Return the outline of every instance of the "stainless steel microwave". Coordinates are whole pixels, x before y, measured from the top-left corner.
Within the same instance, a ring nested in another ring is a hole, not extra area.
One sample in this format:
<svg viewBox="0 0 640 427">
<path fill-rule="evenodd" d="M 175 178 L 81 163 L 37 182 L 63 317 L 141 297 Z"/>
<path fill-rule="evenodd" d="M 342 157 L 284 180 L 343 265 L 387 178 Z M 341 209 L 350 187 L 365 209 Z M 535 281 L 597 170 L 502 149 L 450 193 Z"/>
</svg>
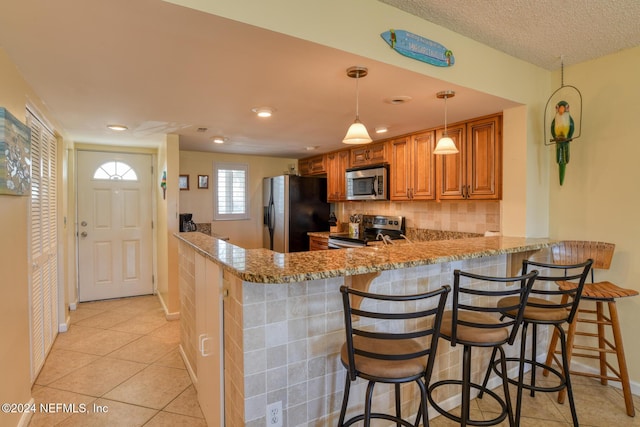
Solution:
<svg viewBox="0 0 640 427">
<path fill-rule="evenodd" d="M 388 200 L 388 165 L 384 164 L 378 164 L 365 167 L 347 169 L 346 174 L 346 188 L 347 200 Z"/>
</svg>

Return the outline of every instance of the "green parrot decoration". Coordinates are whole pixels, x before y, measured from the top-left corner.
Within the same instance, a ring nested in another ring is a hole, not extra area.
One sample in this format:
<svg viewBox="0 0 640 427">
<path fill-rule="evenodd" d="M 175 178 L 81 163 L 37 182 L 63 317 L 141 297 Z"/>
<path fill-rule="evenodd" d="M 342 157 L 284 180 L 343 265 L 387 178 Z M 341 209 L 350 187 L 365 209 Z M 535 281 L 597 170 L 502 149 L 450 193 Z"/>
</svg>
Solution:
<svg viewBox="0 0 640 427">
<path fill-rule="evenodd" d="M 560 185 L 562 185 L 565 177 L 566 166 L 569 162 L 570 158 L 569 143 L 571 142 L 574 131 L 574 122 L 569 112 L 569 104 L 565 101 L 559 101 L 556 106 L 556 113 L 551 125 L 551 133 L 556 144 L 556 161 L 559 166 L 559 179 Z"/>
</svg>

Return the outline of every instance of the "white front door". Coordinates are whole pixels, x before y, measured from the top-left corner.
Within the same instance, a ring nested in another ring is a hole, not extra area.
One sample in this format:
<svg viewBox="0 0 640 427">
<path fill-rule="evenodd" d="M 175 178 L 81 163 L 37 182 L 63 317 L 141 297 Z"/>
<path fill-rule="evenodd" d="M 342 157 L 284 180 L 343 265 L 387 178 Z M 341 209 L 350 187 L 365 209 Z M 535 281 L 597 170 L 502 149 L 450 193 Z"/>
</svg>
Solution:
<svg viewBox="0 0 640 427">
<path fill-rule="evenodd" d="M 77 163 L 78 261 L 79 301 L 88 301 L 148 294 L 153 293 L 152 272 L 152 156 L 147 154 L 140 154 L 82 151 L 78 151 Z"/>
</svg>

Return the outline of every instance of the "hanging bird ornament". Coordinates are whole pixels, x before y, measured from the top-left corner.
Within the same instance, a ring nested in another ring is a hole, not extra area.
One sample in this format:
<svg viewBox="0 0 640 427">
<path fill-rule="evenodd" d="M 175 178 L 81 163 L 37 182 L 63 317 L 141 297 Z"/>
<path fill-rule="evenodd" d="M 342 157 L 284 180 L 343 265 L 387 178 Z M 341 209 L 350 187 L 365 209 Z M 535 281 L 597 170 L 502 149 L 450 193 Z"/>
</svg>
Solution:
<svg viewBox="0 0 640 427">
<path fill-rule="evenodd" d="M 569 112 L 570 106 L 566 101 L 562 100 L 557 103 L 555 116 L 552 122 L 550 131 L 554 141 L 556 142 L 556 161 L 559 166 L 559 181 L 562 186 L 565 176 L 566 166 L 569 162 L 570 158 L 570 149 L 569 145 L 572 139 L 575 130 L 574 121 Z"/>
<path fill-rule="evenodd" d="M 582 96 L 579 90 L 574 86 L 564 84 L 564 65 L 561 61 L 561 86 L 551 94 L 546 104 L 544 112 L 544 119 L 545 145 L 555 145 L 556 153 L 556 161 L 559 167 L 559 182 L 562 187 L 565 178 L 566 166 L 569 162 L 570 158 L 570 143 L 581 137 L 582 111 Z"/>
</svg>

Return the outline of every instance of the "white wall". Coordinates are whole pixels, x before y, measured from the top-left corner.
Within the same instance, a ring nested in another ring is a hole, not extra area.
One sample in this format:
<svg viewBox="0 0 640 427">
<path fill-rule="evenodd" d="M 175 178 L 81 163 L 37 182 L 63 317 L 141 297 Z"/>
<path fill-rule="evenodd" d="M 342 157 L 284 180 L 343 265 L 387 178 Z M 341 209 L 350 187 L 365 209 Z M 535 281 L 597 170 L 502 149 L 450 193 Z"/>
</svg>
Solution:
<svg viewBox="0 0 640 427">
<path fill-rule="evenodd" d="M 193 213 L 193 220 L 197 223 L 212 223 L 212 232 L 229 237 L 231 243 L 246 248 L 262 248 L 262 235 L 263 231 L 262 218 L 262 179 L 266 177 L 280 175 L 287 170 L 289 164 L 297 164 L 297 160 L 293 159 L 256 156 L 185 151 L 180 151 L 180 175 L 189 174 L 189 191 L 180 191 L 180 213 Z M 225 221 L 213 221 L 213 189 L 216 181 L 212 175 L 214 161 L 244 163 L 248 164 L 249 170 L 249 184 L 250 216 L 249 220 Z M 197 189 L 197 175 L 209 175 L 209 189 Z"/>
</svg>

